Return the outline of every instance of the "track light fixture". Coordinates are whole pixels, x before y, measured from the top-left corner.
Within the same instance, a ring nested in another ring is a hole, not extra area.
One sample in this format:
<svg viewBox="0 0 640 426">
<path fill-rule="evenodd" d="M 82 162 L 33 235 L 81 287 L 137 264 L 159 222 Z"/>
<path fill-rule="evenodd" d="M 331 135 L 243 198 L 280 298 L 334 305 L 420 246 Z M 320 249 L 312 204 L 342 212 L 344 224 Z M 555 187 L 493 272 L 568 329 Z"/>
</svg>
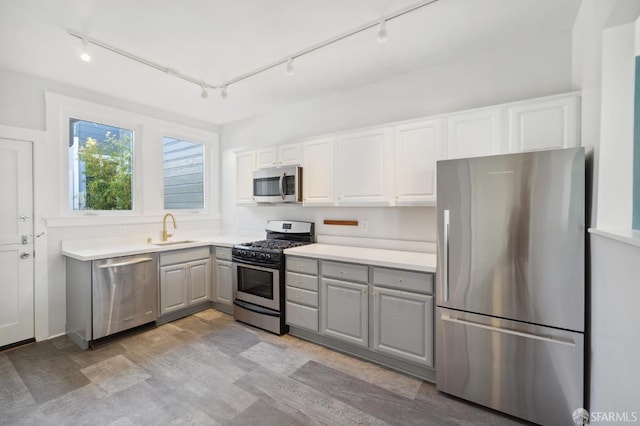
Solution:
<svg viewBox="0 0 640 426">
<path fill-rule="evenodd" d="M 384 16 L 378 20 L 367 23 L 347 32 L 343 33 L 294 53 L 285 58 L 276 61 L 255 70 L 230 79 L 219 85 L 212 85 L 179 72 L 173 69 L 166 67 L 95 39 L 90 38 L 83 34 L 71 30 L 67 30 L 71 36 L 81 39 L 83 44 L 81 59 L 86 62 L 92 61 L 88 48 L 88 44 L 94 45 L 170 75 L 200 86 L 201 90 L 201 98 L 208 99 L 208 89 L 213 90 L 219 89 L 222 98 L 226 99 L 228 95 L 227 90 L 228 86 L 262 73 L 273 68 L 286 64 L 286 75 L 294 75 L 293 59 L 315 51 L 372 28 L 378 28 L 377 37 L 378 42 L 382 43 L 387 41 L 386 22 L 419 9 L 438 1 L 439 0 L 423 0 L 417 3 Z"/>
<path fill-rule="evenodd" d="M 91 55 L 88 48 L 88 44 L 85 36 L 82 39 L 82 48 L 80 56 L 81 60 L 85 62 L 90 62 L 92 59 Z"/>
<path fill-rule="evenodd" d="M 379 43 L 383 43 L 387 42 L 387 39 L 386 20 L 381 20 L 378 27 L 377 40 Z"/>
<path fill-rule="evenodd" d="M 286 75 L 294 75 L 293 59 L 292 57 L 288 59 L 286 66 Z"/>
</svg>

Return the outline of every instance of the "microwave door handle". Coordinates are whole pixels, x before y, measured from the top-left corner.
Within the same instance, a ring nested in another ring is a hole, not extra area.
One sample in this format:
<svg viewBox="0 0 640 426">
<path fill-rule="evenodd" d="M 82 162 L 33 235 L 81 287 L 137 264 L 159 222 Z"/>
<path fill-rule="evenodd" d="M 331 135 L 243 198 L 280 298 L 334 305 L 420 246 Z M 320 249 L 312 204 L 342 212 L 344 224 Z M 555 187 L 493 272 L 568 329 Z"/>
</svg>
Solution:
<svg viewBox="0 0 640 426">
<path fill-rule="evenodd" d="M 283 172 L 281 176 L 280 177 L 279 184 L 280 194 L 283 200 L 285 200 L 285 194 L 283 186 L 284 180 L 286 173 Z"/>
</svg>

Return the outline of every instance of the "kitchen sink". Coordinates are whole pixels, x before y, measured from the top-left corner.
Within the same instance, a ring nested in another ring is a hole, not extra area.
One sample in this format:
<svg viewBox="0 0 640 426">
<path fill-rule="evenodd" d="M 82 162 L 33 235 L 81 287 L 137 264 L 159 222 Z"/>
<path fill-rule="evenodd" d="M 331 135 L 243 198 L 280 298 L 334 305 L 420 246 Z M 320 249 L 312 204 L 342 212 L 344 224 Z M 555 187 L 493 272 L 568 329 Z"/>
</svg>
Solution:
<svg viewBox="0 0 640 426">
<path fill-rule="evenodd" d="M 193 240 L 176 240 L 174 241 L 167 241 L 163 242 L 153 243 L 153 245 L 160 246 L 165 246 L 181 244 L 194 243 L 199 241 Z"/>
</svg>

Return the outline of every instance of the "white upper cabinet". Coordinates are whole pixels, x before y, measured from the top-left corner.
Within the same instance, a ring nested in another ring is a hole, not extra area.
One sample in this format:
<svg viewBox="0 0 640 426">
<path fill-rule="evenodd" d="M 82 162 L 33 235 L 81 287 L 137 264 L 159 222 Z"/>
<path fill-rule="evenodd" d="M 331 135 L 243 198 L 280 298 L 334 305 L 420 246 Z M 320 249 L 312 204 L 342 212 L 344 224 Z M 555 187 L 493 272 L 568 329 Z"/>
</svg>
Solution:
<svg viewBox="0 0 640 426">
<path fill-rule="evenodd" d="M 302 144 L 297 143 L 287 145 L 277 146 L 256 150 L 257 164 L 257 168 L 262 168 L 279 167 L 287 165 L 296 165 L 301 164 L 303 160 L 302 153 Z"/>
<path fill-rule="evenodd" d="M 328 137 L 305 142 L 303 150 L 303 197 L 304 205 L 334 205 L 335 201 L 335 185 L 334 172 L 335 156 L 334 152 L 335 146 L 335 138 Z"/>
<path fill-rule="evenodd" d="M 383 127 L 364 131 L 349 133 L 338 136 L 336 144 L 336 191 L 338 205 L 391 205 L 393 197 L 393 127 Z"/>
<path fill-rule="evenodd" d="M 255 153 L 252 149 L 251 151 L 236 152 L 236 204 L 253 204 L 253 172 L 255 168 Z"/>
<path fill-rule="evenodd" d="M 447 117 L 448 126 L 447 139 L 447 159 L 490 155 L 502 153 L 504 151 L 502 145 L 502 109 L 499 107 L 453 114 Z"/>
<path fill-rule="evenodd" d="M 444 119 L 432 119 L 423 121 L 399 125 L 395 127 L 395 185 L 396 205 L 434 205 L 436 201 L 436 160 L 441 159 L 444 146 L 443 132 Z"/>
<path fill-rule="evenodd" d="M 579 147 L 578 111 L 579 107 L 579 98 L 573 95 L 558 98 L 542 99 L 512 105 L 508 107 L 509 125 L 509 152 L 520 152 L 547 149 Z"/>
</svg>

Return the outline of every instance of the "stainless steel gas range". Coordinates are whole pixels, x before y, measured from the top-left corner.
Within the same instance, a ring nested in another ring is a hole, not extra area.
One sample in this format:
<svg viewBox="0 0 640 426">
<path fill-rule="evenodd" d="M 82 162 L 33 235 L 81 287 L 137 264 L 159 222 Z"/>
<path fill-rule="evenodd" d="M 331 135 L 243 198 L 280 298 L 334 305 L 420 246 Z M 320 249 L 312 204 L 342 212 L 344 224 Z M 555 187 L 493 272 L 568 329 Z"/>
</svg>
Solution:
<svg viewBox="0 0 640 426">
<path fill-rule="evenodd" d="M 294 221 L 268 221 L 266 229 L 266 239 L 262 240 L 235 245 L 232 250 L 233 270 L 234 319 L 280 335 L 288 331 L 285 321 L 285 257 L 283 250 L 289 248 L 312 243 L 314 239 L 314 223 Z"/>
</svg>

